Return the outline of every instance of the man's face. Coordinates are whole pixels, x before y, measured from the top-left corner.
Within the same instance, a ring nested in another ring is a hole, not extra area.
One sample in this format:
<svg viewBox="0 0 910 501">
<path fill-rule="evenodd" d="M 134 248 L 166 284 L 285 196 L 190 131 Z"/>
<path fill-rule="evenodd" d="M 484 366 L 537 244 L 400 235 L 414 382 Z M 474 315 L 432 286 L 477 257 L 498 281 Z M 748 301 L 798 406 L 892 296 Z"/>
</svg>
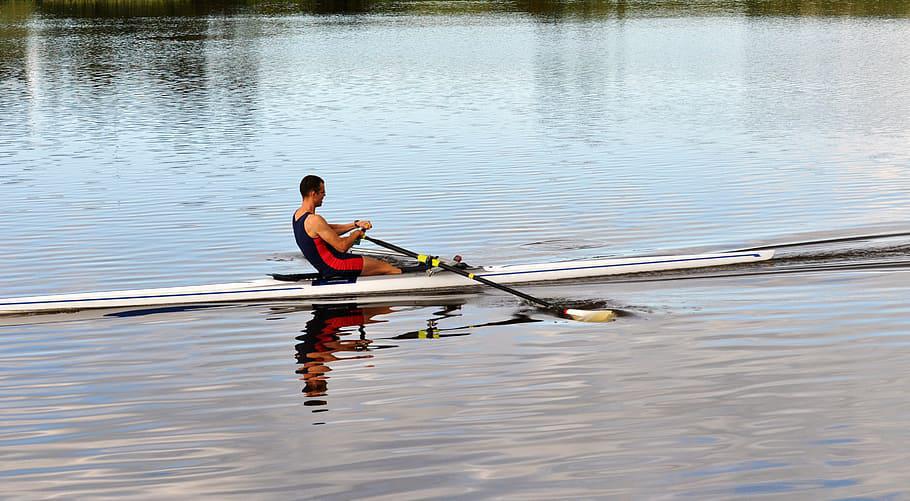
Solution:
<svg viewBox="0 0 910 501">
<path fill-rule="evenodd" d="M 319 190 L 314 192 L 314 199 L 316 208 L 321 206 L 326 193 L 325 190 L 325 185 L 323 182 L 320 186 Z"/>
</svg>

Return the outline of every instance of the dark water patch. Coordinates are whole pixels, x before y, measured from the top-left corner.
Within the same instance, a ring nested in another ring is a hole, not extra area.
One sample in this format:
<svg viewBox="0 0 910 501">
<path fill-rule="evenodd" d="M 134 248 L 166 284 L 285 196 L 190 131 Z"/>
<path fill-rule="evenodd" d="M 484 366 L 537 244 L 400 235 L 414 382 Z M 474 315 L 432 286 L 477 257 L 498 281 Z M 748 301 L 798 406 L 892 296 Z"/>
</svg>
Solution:
<svg viewBox="0 0 910 501">
<path fill-rule="evenodd" d="M 783 1 L 716 0 L 686 1 L 649 0 L 627 1 L 550 0 L 444 1 L 328 0 L 209 0 L 202 2 L 183 0 L 151 0 L 124 2 L 113 0 L 94 0 L 75 2 L 57 0 L 33 1 L 12 0 L 5 3 L 14 7 L 0 11 L 13 20 L 34 13 L 53 17 L 76 18 L 202 17 L 247 14 L 275 15 L 290 14 L 303 14 L 333 16 L 382 15 L 457 16 L 519 13 L 530 15 L 547 22 L 562 20 L 590 20 L 709 16 L 738 16 L 761 17 L 780 16 L 803 17 L 907 17 L 910 13 L 907 1 L 899 0 L 870 2 L 813 0 Z"/>
<path fill-rule="evenodd" d="M 133 317 L 151 315 L 157 315 L 165 313 L 180 313 L 203 309 L 214 308 L 224 308 L 226 305 L 211 304 L 213 305 L 196 305 L 174 306 L 162 307 L 146 308 L 114 312 L 106 314 L 106 316 L 117 317 Z"/>
<path fill-rule="evenodd" d="M 904 18 L 910 16 L 910 4 L 904 0 L 880 1 L 869 2 L 864 1 L 823 0 L 793 1 L 789 0 L 774 0 L 770 1 L 749 1 L 743 2 L 746 14 L 750 16 L 783 16 L 806 17 L 895 17 Z"/>
</svg>

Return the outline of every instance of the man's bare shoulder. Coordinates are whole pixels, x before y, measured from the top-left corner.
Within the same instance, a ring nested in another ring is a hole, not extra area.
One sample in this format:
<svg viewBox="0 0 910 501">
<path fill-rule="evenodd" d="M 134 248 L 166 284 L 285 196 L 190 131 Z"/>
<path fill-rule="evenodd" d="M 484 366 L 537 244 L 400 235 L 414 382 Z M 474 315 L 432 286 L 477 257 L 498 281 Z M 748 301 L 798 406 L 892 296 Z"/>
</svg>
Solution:
<svg viewBox="0 0 910 501">
<path fill-rule="evenodd" d="M 315 229 L 328 227 L 328 223 L 322 216 L 315 213 L 310 213 L 307 219 L 304 223 L 305 227 Z"/>
<path fill-rule="evenodd" d="M 320 215 L 315 213 L 311 213 L 309 219 L 311 219 L 314 223 L 321 224 L 327 224 L 327 222 L 324 217 Z"/>
<path fill-rule="evenodd" d="M 296 210 L 294 214 L 294 220 L 298 220 L 304 217 L 305 215 L 310 216 L 316 216 L 316 214 L 308 211 L 301 207 Z"/>
</svg>

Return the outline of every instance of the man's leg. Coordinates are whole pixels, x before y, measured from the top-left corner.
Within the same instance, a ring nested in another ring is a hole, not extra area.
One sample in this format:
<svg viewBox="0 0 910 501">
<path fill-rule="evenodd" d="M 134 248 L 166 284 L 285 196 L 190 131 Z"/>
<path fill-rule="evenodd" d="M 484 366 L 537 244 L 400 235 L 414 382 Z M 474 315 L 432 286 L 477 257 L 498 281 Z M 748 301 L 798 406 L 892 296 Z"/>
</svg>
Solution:
<svg viewBox="0 0 910 501">
<path fill-rule="evenodd" d="M 369 257 L 363 256 L 363 269 L 360 275 L 361 276 L 388 275 L 401 274 L 402 270 L 384 261 Z"/>
</svg>

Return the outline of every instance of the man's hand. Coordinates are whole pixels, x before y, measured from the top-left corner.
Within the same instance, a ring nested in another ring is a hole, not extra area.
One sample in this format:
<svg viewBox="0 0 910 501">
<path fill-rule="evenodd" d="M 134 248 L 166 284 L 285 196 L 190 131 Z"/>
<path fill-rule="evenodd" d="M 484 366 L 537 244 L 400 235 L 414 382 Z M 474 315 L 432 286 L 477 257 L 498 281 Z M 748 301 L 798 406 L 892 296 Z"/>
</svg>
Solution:
<svg viewBox="0 0 910 501">
<path fill-rule="evenodd" d="M 366 230 L 368 230 L 372 228 L 372 223 L 368 220 L 358 220 L 354 222 L 355 228 Z"/>
<path fill-rule="evenodd" d="M 362 237 L 365 230 L 358 225 L 364 222 L 358 222 L 357 226 L 352 233 L 342 238 L 339 233 L 350 231 L 351 227 L 348 225 L 331 225 L 327 223 L 323 217 L 317 214 L 314 214 L 305 221 L 305 227 L 307 232 L 310 236 L 314 233 L 336 250 L 340 252 L 346 252 Z M 365 222 L 369 225 L 369 220 Z"/>
</svg>

